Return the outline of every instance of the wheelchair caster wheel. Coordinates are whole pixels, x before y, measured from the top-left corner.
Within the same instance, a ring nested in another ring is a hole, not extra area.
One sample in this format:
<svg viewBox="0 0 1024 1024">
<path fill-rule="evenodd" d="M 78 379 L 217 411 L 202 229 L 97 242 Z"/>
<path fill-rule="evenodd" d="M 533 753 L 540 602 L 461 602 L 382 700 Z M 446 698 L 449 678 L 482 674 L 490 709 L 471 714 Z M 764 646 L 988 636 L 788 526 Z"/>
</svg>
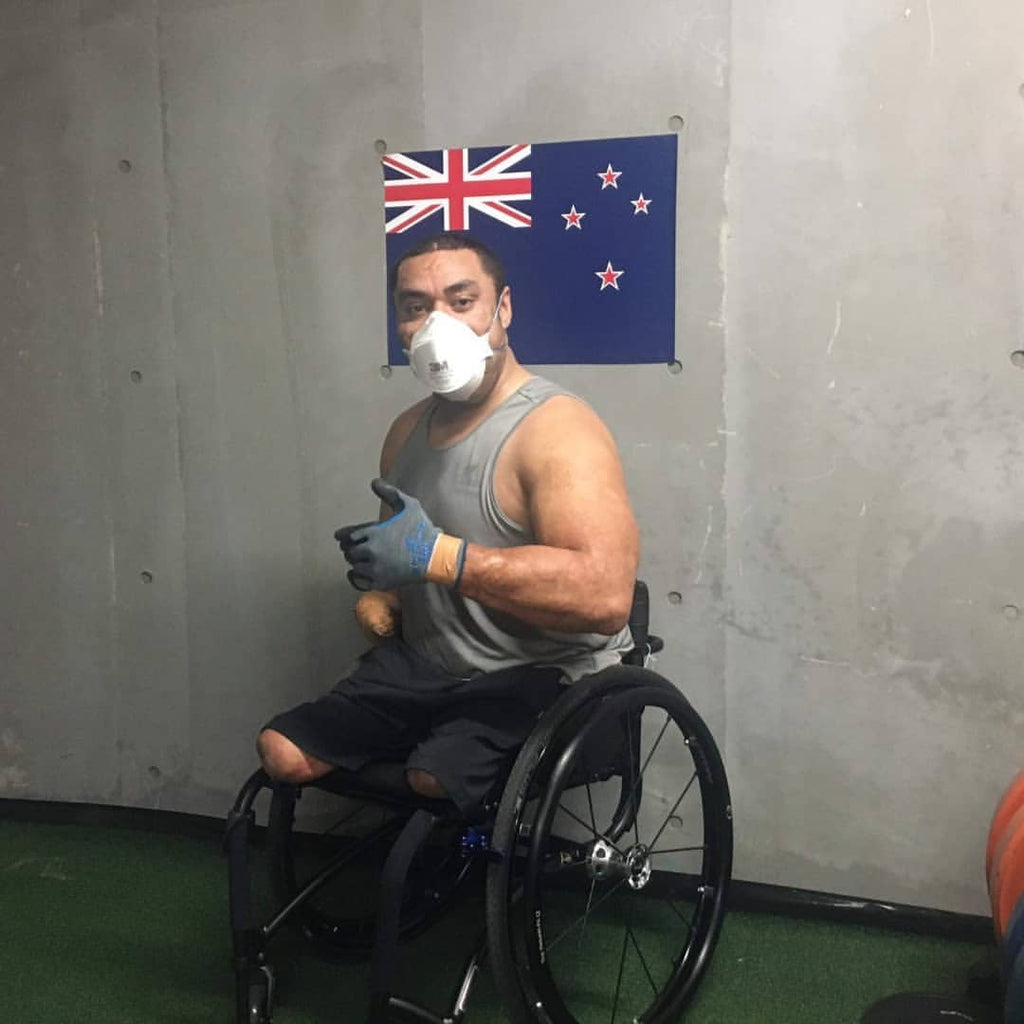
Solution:
<svg viewBox="0 0 1024 1024">
<path fill-rule="evenodd" d="M 271 1024 L 272 1020 L 271 1016 L 274 985 L 274 978 L 272 969 L 265 965 L 250 973 L 248 985 L 248 1024 Z"/>
</svg>

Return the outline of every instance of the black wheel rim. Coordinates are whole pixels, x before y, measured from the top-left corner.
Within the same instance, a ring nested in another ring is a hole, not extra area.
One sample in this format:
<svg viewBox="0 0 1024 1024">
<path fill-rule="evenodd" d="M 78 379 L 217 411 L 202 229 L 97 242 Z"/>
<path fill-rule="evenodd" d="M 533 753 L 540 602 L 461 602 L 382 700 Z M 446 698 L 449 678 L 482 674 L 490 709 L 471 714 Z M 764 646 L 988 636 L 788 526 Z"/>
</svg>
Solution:
<svg viewBox="0 0 1024 1024">
<path fill-rule="evenodd" d="M 529 835 L 522 899 L 516 914 L 524 993 L 528 1003 L 556 1024 L 614 1024 L 626 1021 L 654 1022 L 673 1019 L 689 999 L 705 969 L 719 929 L 731 863 L 731 827 L 726 780 L 711 736 L 682 696 L 668 687 L 638 687 L 605 697 L 541 775 L 551 772 L 542 796 L 519 830 Z M 597 782 L 580 780 L 594 775 L 592 749 L 610 723 L 618 723 L 620 774 Z"/>
</svg>

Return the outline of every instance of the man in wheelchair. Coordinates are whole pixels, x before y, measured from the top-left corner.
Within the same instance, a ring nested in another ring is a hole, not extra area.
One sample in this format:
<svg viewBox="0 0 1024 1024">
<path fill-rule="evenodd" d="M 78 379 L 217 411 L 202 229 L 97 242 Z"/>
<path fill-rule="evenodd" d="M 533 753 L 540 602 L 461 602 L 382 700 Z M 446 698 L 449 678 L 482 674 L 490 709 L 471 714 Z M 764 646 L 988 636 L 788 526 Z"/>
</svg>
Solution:
<svg viewBox="0 0 1024 1024">
<path fill-rule="evenodd" d="M 397 417 L 386 435 L 373 491 L 382 503 L 378 520 L 341 528 L 335 533 L 359 596 L 355 615 L 373 644 L 330 693 L 273 717 L 257 737 L 262 766 L 244 785 L 228 818 L 227 840 L 238 1024 L 270 1022 L 275 982 L 265 946 L 286 923 L 298 919 L 309 937 L 331 950 L 372 952 L 369 1021 L 411 1020 L 447 1024 L 463 1019 L 473 976 L 486 954 L 510 1021 L 577 1024 L 618 1019 L 664 1024 L 677 1020 L 704 972 L 719 931 L 731 865 L 732 827 L 727 782 L 714 739 L 676 685 L 640 665 L 660 641 L 646 634 L 646 590 L 636 582 L 639 537 L 614 442 L 600 419 L 581 399 L 521 367 L 508 343 L 513 301 L 501 265 L 489 249 L 466 235 L 442 234 L 409 250 L 391 273 L 400 336 L 416 375 L 433 393 Z M 441 1018 L 391 992 L 399 940 L 435 920 L 476 867 L 486 868 L 485 934 L 467 963 L 449 1014 Z M 313 870 L 298 870 L 301 842 L 293 829 L 296 796 L 309 783 L 395 811 L 368 838 L 324 835 Z M 257 793 L 273 790 L 266 834 L 277 906 L 269 922 L 252 924 L 247 845 Z M 328 885 L 368 852 L 379 872 L 376 911 L 337 909 Z M 583 947 L 613 958 L 607 970 L 578 974 Z"/>
<path fill-rule="evenodd" d="M 614 442 L 598 416 L 576 396 L 520 366 L 508 341 L 513 302 L 501 263 L 486 246 L 466 235 L 443 234 L 416 245 L 395 265 L 390 279 L 401 341 L 416 375 L 433 393 L 396 417 L 383 443 L 379 477 L 370 486 L 381 501 L 381 520 L 337 530 L 353 586 L 365 592 L 356 605 L 356 616 L 375 644 L 328 694 L 274 717 L 258 736 L 258 749 L 264 769 L 275 781 L 309 783 L 339 767 L 356 770 L 372 759 L 405 757 L 409 786 L 422 796 L 449 798 L 467 815 L 485 797 L 510 753 L 521 744 L 564 678 L 572 680 L 618 662 L 633 645 L 627 626 L 638 559 L 638 536 Z"/>
</svg>

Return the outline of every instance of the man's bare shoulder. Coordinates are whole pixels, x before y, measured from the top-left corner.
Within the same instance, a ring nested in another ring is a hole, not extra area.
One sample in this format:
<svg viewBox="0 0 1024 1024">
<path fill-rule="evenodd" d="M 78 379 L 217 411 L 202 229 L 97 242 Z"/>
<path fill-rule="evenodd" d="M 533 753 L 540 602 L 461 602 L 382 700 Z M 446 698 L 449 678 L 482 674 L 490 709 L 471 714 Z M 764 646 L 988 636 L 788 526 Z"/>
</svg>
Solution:
<svg viewBox="0 0 1024 1024">
<path fill-rule="evenodd" d="M 583 400 L 575 396 L 562 394 L 554 396 L 545 401 L 524 420 L 517 434 L 522 454 L 531 455 L 578 449 L 581 442 L 586 443 L 591 442 L 603 447 L 613 443 L 610 431 L 596 411 Z"/>
<path fill-rule="evenodd" d="M 606 481 L 619 478 L 622 474 L 621 463 L 615 442 L 610 431 L 596 411 L 583 400 L 570 395 L 557 395 L 548 399 L 525 418 L 506 446 L 499 469 L 509 473 L 521 489 L 522 501 L 543 480 L 548 487 L 555 480 L 560 488 L 571 480 L 574 488 L 579 486 L 580 476 L 589 476 Z"/>
<path fill-rule="evenodd" d="M 395 457 L 412 433 L 415 427 L 431 403 L 432 399 L 428 397 L 421 400 L 405 410 L 396 417 L 386 433 L 381 452 L 380 466 L 382 475 L 386 474 Z"/>
<path fill-rule="evenodd" d="M 600 552 L 609 565 L 619 566 L 624 580 L 635 576 L 638 541 L 636 524 L 630 505 L 622 464 L 612 434 L 596 411 L 580 398 L 562 395 L 548 399 L 523 421 L 523 431 L 511 466 L 526 518 L 540 544 L 580 551 Z"/>
</svg>

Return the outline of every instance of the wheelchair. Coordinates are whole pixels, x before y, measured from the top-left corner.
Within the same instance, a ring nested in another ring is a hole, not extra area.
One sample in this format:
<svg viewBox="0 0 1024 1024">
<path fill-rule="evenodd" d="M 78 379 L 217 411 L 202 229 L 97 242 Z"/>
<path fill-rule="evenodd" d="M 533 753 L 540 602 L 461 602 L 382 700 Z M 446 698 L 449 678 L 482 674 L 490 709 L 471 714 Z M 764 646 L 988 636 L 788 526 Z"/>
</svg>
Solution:
<svg viewBox="0 0 1024 1024">
<path fill-rule="evenodd" d="M 227 818 L 226 833 L 237 1024 L 267 1024 L 272 1018 L 276 981 L 267 945 L 286 925 L 294 925 L 327 956 L 370 957 L 370 987 L 365 1018 L 371 1024 L 401 1021 L 453 1024 L 465 1018 L 473 979 L 487 959 L 510 1022 L 560 1024 L 625 1021 L 660 1024 L 678 1020 L 707 969 L 723 921 L 732 862 L 732 819 L 727 777 L 711 732 L 677 687 L 644 665 L 663 643 L 649 632 L 647 587 L 637 582 L 630 625 L 635 647 L 620 664 L 568 685 L 535 725 L 494 794 L 470 820 L 448 801 L 423 798 L 407 785 L 402 763 L 376 763 L 352 773 L 340 769 L 304 788 L 273 782 L 261 768 L 244 783 Z M 457 982 L 450 1009 L 442 1016 L 393 992 L 400 941 L 423 932 L 470 890 L 483 889 L 485 924 Z M 338 826 L 319 836 L 294 829 L 296 802 L 312 787 L 345 797 L 346 815 Z M 255 800 L 264 788 L 271 794 L 263 842 L 272 910 L 262 923 L 253 923 Z M 597 957 L 616 965 L 606 972 L 580 968 Z M 367 828 L 366 812 L 381 819 Z"/>
</svg>

